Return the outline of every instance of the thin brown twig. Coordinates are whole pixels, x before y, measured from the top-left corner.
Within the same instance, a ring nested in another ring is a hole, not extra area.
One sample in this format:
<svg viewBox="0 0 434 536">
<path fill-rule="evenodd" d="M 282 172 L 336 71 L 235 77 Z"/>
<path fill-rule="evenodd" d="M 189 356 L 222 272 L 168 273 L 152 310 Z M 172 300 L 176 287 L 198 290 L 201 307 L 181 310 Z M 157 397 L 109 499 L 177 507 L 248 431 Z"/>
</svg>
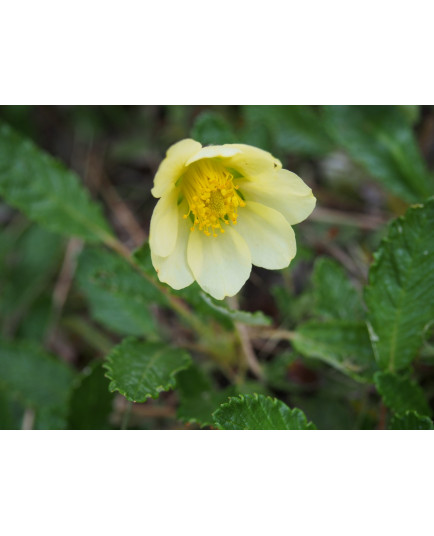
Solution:
<svg viewBox="0 0 434 536">
<path fill-rule="evenodd" d="M 310 216 L 310 220 L 337 225 L 345 225 L 352 226 L 367 230 L 376 230 L 387 222 L 386 217 L 357 213 L 352 213 L 344 212 L 322 207 L 317 207 Z"/>
<path fill-rule="evenodd" d="M 382 402 L 380 406 L 379 417 L 379 421 L 377 427 L 378 430 L 385 430 L 386 428 L 387 414 L 387 409 L 386 407 Z"/>
<path fill-rule="evenodd" d="M 262 381 L 264 380 L 264 374 L 261 366 L 258 360 L 252 345 L 250 338 L 248 329 L 246 325 L 241 323 L 235 323 L 235 327 L 238 334 L 242 349 L 248 366 L 251 371 L 256 377 Z M 231 308 L 235 310 L 239 309 L 239 305 L 238 300 L 236 296 L 228 298 Z"/>
<path fill-rule="evenodd" d="M 277 329 L 265 327 L 261 328 L 257 327 L 254 332 L 251 333 L 251 337 L 254 339 L 280 340 L 292 341 L 295 335 L 294 332 L 282 329 Z"/>
<path fill-rule="evenodd" d="M 21 429 L 24 430 L 32 430 L 34 425 L 35 415 L 35 411 L 31 408 L 27 408 L 24 413 L 22 423 Z"/>
<path fill-rule="evenodd" d="M 94 151 L 90 153 L 87 169 L 90 178 L 95 185 L 114 215 L 115 218 L 127 233 L 136 247 L 142 245 L 147 239 L 147 234 L 141 226 L 135 216 L 133 212 L 118 193 L 114 186 L 112 185 L 108 176 L 104 169 L 104 161 L 102 153 Z"/>
<path fill-rule="evenodd" d="M 71 238 L 68 242 L 60 272 L 55 285 L 52 297 L 52 313 L 50 329 L 47 338 L 47 345 L 51 346 L 54 340 L 58 323 L 65 303 L 71 287 L 77 264 L 77 257 L 83 247 L 83 241 L 77 238 Z"/>
<path fill-rule="evenodd" d="M 108 178 L 104 174 L 104 183 L 101 189 L 101 193 L 104 199 L 114 214 L 116 219 L 120 224 L 128 233 L 134 243 L 137 247 L 143 244 L 147 239 L 147 233 L 142 228 L 135 217 L 133 213 L 126 203 L 122 200 L 114 186 L 110 183 Z"/>
<path fill-rule="evenodd" d="M 345 251 L 334 244 L 330 243 L 322 243 L 321 245 L 330 255 L 338 260 L 341 264 L 345 266 L 350 273 L 357 277 L 361 277 L 364 279 L 367 275 L 353 259 L 350 255 L 348 255 Z"/>
</svg>

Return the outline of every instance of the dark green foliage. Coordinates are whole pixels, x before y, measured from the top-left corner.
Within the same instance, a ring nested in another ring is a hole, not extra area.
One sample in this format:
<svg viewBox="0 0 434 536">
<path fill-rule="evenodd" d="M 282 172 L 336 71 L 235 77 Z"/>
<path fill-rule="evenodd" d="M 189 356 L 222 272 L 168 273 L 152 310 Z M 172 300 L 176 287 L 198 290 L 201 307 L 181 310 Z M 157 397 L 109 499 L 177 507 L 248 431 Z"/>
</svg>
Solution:
<svg viewBox="0 0 434 536">
<path fill-rule="evenodd" d="M 372 381 L 372 376 L 376 366 L 366 326 L 362 323 L 347 322 L 339 320 L 324 322 L 309 322 L 302 325 L 294 334 L 293 343 L 296 350 L 307 357 L 320 359 L 352 377 L 361 381 Z"/>
<path fill-rule="evenodd" d="M 243 106 L 242 112 L 244 119 L 244 142 L 259 146 L 265 149 L 304 155 L 322 155 L 333 149 L 333 142 L 326 130 L 317 109 L 309 106 L 250 106 Z"/>
<path fill-rule="evenodd" d="M 2 274 L 0 271 L 0 287 L 1 291 L 0 310 L 0 316 L 5 324 L 5 332 L 12 332 L 23 322 L 21 333 L 27 338 L 42 339 L 49 320 L 51 304 L 51 297 L 46 292 L 49 284 L 58 269 L 63 251 L 63 241 L 60 237 L 37 226 L 30 226 L 21 233 L 11 230 L 3 235 L 10 239 L 9 243 L 0 254 L 0 262 L 2 266 Z"/>
<path fill-rule="evenodd" d="M 339 145 L 346 149 L 352 158 L 359 163 L 375 178 L 396 195 L 409 202 L 421 201 L 434 193 L 434 178 L 430 175 L 422 158 L 412 130 L 403 112 L 393 106 L 324 106 L 324 120 L 331 134 Z"/>
<path fill-rule="evenodd" d="M 0 389 L 16 400 L 25 407 L 32 407 L 36 413 L 36 417 L 41 419 L 39 428 L 65 428 L 69 399 L 75 374 L 66 364 L 48 354 L 32 343 L 22 342 L 10 342 L 2 340 L 0 344 Z"/>
<path fill-rule="evenodd" d="M 363 319 L 364 315 L 361 299 L 344 270 L 338 263 L 328 258 L 323 257 L 316 261 L 313 274 L 314 293 L 316 304 L 316 311 L 317 315 L 326 319 L 339 319 L 353 321 Z"/>
<path fill-rule="evenodd" d="M 234 143 L 238 141 L 230 125 L 220 114 L 213 112 L 204 112 L 197 117 L 191 131 L 191 137 L 204 145 L 219 145 L 229 143 Z"/>
<path fill-rule="evenodd" d="M 180 402 L 177 414 L 177 418 L 184 422 L 191 423 L 196 423 L 202 426 L 210 426 L 214 424 L 212 414 L 218 406 L 228 400 L 228 397 L 236 394 L 234 387 L 229 387 L 228 389 L 218 390 L 213 386 L 210 380 L 200 368 L 196 366 L 192 366 L 177 375 L 176 383 L 180 398 Z"/>
<path fill-rule="evenodd" d="M 110 429 L 109 416 L 113 408 L 113 403 L 114 395 L 108 390 L 109 382 L 105 376 L 102 364 L 98 362 L 94 362 L 87 367 L 81 374 L 72 392 L 68 420 L 68 427 L 71 429 Z"/>
<path fill-rule="evenodd" d="M 90 307 L 92 315 L 96 320 L 119 334 L 132 335 L 146 335 L 156 338 L 156 324 L 150 309 L 151 304 L 161 300 L 161 296 L 152 284 L 144 278 L 124 259 L 110 252 L 101 249 L 89 248 L 82 253 L 77 274 L 78 285 L 85 295 Z"/>
</svg>

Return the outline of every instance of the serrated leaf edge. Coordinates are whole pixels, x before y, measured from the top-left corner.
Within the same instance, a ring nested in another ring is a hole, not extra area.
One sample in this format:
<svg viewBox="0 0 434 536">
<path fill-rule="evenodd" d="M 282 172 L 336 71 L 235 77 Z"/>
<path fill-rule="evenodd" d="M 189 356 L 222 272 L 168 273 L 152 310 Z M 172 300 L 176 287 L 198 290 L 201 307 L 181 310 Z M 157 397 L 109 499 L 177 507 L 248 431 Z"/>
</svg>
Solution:
<svg viewBox="0 0 434 536">
<path fill-rule="evenodd" d="M 106 362 L 103 364 L 103 368 L 108 372 L 103 376 L 110 380 L 109 389 L 111 393 L 117 391 L 128 400 L 135 403 L 142 403 L 150 398 L 157 399 L 160 393 L 168 391 L 172 389 L 176 386 L 176 374 L 188 368 L 192 362 L 191 357 L 188 353 L 183 351 L 183 355 L 186 357 L 188 362 L 180 363 L 180 366 L 169 374 L 169 379 L 167 385 L 160 385 L 154 388 L 159 393 L 155 396 L 147 394 L 142 398 L 135 400 L 128 395 L 125 391 L 118 386 L 115 379 L 109 373 L 113 371 L 110 367 L 112 361 L 114 352 L 117 352 L 122 345 L 132 341 L 144 343 L 148 341 L 142 341 L 134 337 L 126 337 L 115 347 L 111 351 L 106 358 Z M 154 344 L 158 344 L 153 341 L 151 342 Z M 168 348 L 174 349 L 172 346 Z"/>
<path fill-rule="evenodd" d="M 224 430 L 216 419 L 216 415 L 221 409 L 230 407 L 232 403 L 238 406 L 250 399 L 258 402 L 261 400 L 257 392 L 252 394 L 241 394 L 233 397 L 229 397 L 229 401 L 220 405 L 212 414 L 213 419 L 215 424 L 219 430 Z M 274 408 L 278 408 L 280 403 L 286 405 L 291 412 L 299 408 L 291 408 L 283 402 L 276 398 L 269 396 L 261 395 L 262 397 L 271 401 Z M 314 426 L 312 422 L 309 421 L 304 413 L 305 412 L 301 412 L 305 418 L 307 427 Z"/>
</svg>

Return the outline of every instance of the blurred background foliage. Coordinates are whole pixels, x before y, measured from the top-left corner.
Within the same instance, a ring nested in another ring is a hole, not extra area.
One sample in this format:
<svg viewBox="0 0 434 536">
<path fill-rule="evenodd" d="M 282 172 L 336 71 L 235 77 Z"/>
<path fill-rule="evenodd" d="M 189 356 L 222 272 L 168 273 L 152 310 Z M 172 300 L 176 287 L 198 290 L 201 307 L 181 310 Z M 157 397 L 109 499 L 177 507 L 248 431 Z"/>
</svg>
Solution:
<svg viewBox="0 0 434 536">
<path fill-rule="evenodd" d="M 186 326 L 175 317 L 162 296 L 114 252 L 69 237 L 54 225 L 38 226 L 41 200 L 28 211 L 11 207 L 25 205 L 38 185 L 36 176 L 15 204 L 3 190 L 4 201 L 0 201 L 0 428 L 48 428 L 97 429 L 126 427 L 143 429 L 223 426 L 224 410 L 213 421 L 212 414 L 229 396 L 258 394 L 274 396 L 291 408 L 297 407 L 320 429 L 429 428 L 434 386 L 433 286 L 429 274 L 434 272 L 431 243 L 434 232 L 429 215 L 413 224 L 410 215 L 402 249 L 409 252 L 421 226 L 430 263 L 414 282 L 414 288 L 424 288 L 423 319 L 417 310 L 414 331 L 409 331 L 410 346 L 416 340 L 416 349 L 395 364 L 378 367 L 384 352 L 366 329 L 367 304 L 372 306 L 367 321 L 380 326 L 385 319 L 372 311 L 382 300 L 374 278 L 367 292 L 368 273 L 376 251 L 382 247 L 387 258 L 387 245 L 380 243 L 389 231 L 387 223 L 434 194 L 434 107 L 424 106 L 0 106 L 0 124 L 10 125 L 19 136 L 26 138 L 76 172 L 123 245 L 132 251 L 145 243 L 155 202 L 151 195 L 152 179 L 169 145 L 189 136 L 204 144 L 247 143 L 270 151 L 314 190 L 318 207 L 309 219 L 296 227 L 298 254 L 287 270 L 268 271 L 256 268 L 236 301 L 224 306 L 201 294 L 196 285 L 172 294 L 185 300 L 218 341 L 216 361 L 203 353 Z M 148 345 L 159 345 L 163 339 L 190 352 L 194 360 L 176 372 L 161 394 L 143 390 L 143 400 L 131 405 L 123 394 L 122 369 L 113 381 L 116 356 L 112 349 L 125 337 L 131 344 L 143 337 Z M 250 342 L 262 368 L 260 376 L 235 360 L 240 351 L 231 335 L 239 322 L 249 326 Z M 0 139 L 0 173 L 9 173 L 11 160 L 18 180 L 21 165 L 10 157 L 15 148 Z M 153 277 L 146 246 L 135 253 L 136 261 Z M 39 174 L 44 174 L 44 160 L 32 155 Z M 112 370 L 102 367 L 109 352 Z M 372 277 L 382 278 L 381 265 Z M 305 417 L 290 415 L 301 423 Z M 71 185 L 71 200 L 77 194 Z M 419 285 L 423 277 L 427 288 Z"/>
</svg>

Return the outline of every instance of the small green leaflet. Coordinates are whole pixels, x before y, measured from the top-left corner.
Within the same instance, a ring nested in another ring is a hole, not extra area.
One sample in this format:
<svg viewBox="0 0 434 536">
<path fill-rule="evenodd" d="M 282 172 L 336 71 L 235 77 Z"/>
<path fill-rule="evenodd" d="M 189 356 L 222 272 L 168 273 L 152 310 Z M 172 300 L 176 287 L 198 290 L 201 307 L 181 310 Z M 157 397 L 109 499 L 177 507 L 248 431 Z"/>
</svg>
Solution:
<svg viewBox="0 0 434 536">
<path fill-rule="evenodd" d="M 189 367 L 191 363 L 191 356 L 183 350 L 170 347 L 163 343 L 145 342 L 130 337 L 124 340 L 110 352 L 107 358 L 107 362 L 104 366 L 107 371 L 106 375 L 111 381 L 109 387 L 110 391 L 118 391 L 129 400 L 135 402 L 144 402 L 148 397 L 158 398 L 160 392 L 169 390 L 174 388 L 176 383 L 175 377 L 177 373 Z"/>
<path fill-rule="evenodd" d="M 365 292 L 365 298 L 368 309 L 368 323 L 371 340 L 379 366 L 383 370 L 397 371 L 407 368 L 415 357 L 423 342 L 423 332 L 434 316 L 434 198 L 424 204 L 411 207 L 404 216 L 397 219 L 390 224 L 387 237 L 383 239 L 369 273 L 369 284 Z"/>
<path fill-rule="evenodd" d="M 110 241 L 112 237 L 111 232 L 102 214 L 100 206 L 91 200 L 88 193 L 75 173 L 66 169 L 61 163 L 37 147 L 29 140 L 24 138 L 7 125 L 0 122 L 0 195 L 12 206 L 19 209 L 30 219 L 55 232 L 69 236 L 75 236 L 91 241 Z"/>
<path fill-rule="evenodd" d="M 397 414 L 401 414 L 407 411 L 413 410 L 417 412 L 421 415 L 431 415 L 431 411 L 428 404 L 422 388 L 414 381 L 407 377 L 401 377 L 388 372 L 377 372 L 374 377 L 375 384 L 383 399 L 385 405 Z"/>
<path fill-rule="evenodd" d="M 214 421 L 217 427 L 222 430 L 312 430 L 317 429 L 313 424 L 308 422 L 302 411 L 298 409 L 291 409 L 279 400 L 264 396 L 265 395 L 241 395 L 237 397 L 230 398 L 228 403 L 222 404 L 218 410 L 213 413 Z"/>
<path fill-rule="evenodd" d="M 217 312 L 229 319 L 234 323 L 242 323 L 257 326 L 270 326 L 272 322 L 270 318 L 260 311 L 254 312 L 255 313 L 237 310 L 232 310 L 222 305 L 217 304 L 213 298 L 201 291 L 202 300 L 210 307 Z"/>
</svg>

